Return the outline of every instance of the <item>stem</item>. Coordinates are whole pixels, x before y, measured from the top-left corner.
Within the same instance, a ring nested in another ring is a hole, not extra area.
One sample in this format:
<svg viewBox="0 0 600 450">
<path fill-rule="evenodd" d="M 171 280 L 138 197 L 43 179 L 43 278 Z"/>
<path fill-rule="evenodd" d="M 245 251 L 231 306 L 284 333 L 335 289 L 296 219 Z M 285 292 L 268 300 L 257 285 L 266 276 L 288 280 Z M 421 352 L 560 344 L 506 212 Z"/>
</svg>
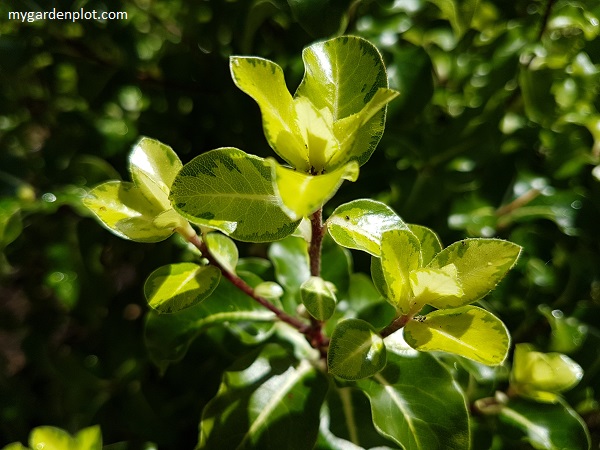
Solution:
<svg viewBox="0 0 600 450">
<path fill-rule="evenodd" d="M 392 334 L 402 328 L 412 319 L 412 315 L 401 315 L 395 319 L 379 333 L 382 338 L 384 338 Z"/>
<path fill-rule="evenodd" d="M 321 270 L 321 262 L 322 244 L 325 228 L 322 222 L 322 208 L 319 208 L 311 217 L 311 228 L 312 230 L 311 241 L 309 249 L 310 269 L 311 275 L 316 277 L 320 276 Z"/>
<path fill-rule="evenodd" d="M 253 288 L 242 279 L 235 274 L 230 272 L 221 265 L 213 256 L 204 242 L 199 237 L 195 234 L 187 239 L 189 242 L 201 251 L 202 255 L 213 265 L 219 269 L 224 277 L 228 279 L 234 286 L 252 298 L 260 304 L 271 311 L 282 321 L 299 330 L 301 333 L 306 334 L 311 332 L 311 326 L 284 312 L 271 303 L 266 299 L 256 294 Z"/>
</svg>

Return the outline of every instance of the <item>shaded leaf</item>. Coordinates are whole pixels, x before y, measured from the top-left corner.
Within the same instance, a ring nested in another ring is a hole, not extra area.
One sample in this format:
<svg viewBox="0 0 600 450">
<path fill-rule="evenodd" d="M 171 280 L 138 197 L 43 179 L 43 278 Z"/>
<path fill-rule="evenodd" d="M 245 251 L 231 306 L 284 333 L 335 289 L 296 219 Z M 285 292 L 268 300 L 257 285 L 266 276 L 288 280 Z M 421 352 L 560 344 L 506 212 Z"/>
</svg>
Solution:
<svg viewBox="0 0 600 450">
<path fill-rule="evenodd" d="M 311 450 L 316 442 L 319 424 L 319 413 L 328 388 L 328 382 L 325 376 L 307 361 L 298 362 L 291 357 L 279 346 L 267 345 L 253 361 L 225 373 L 218 393 L 204 409 L 200 426 L 200 436 L 199 447 L 204 448 L 258 449 L 273 448 L 281 448 L 303 450 Z"/>
<path fill-rule="evenodd" d="M 408 229 L 407 225 L 397 216 L 393 210 L 383 203 L 368 199 L 361 199 L 344 204 L 338 207 L 327 220 L 327 229 L 332 237 L 338 244 L 348 248 L 363 250 L 374 256 L 380 257 L 381 237 L 384 232 L 394 229 Z"/>
<path fill-rule="evenodd" d="M 231 273 L 235 273 L 239 257 L 239 252 L 234 242 L 229 238 L 217 232 L 208 233 L 203 237 L 210 252 L 225 269 Z"/>
<path fill-rule="evenodd" d="M 347 380 L 355 380 L 371 376 L 379 371 L 386 365 L 386 350 L 383 340 L 369 323 L 359 319 L 347 319 L 338 323 L 332 335 L 328 353 L 328 368 L 330 373 Z"/>
<path fill-rule="evenodd" d="M 332 285 L 321 278 L 312 276 L 300 286 L 301 299 L 308 312 L 316 319 L 322 321 L 329 319 L 335 311 L 336 301 L 336 296 Z"/>
<path fill-rule="evenodd" d="M 419 351 L 442 351 L 459 355 L 487 365 L 499 365 L 505 360 L 510 344 L 510 339 L 508 331 L 503 323 L 491 313 L 481 308 L 472 306 L 466 306 L 461 308 L 435 311 L 408 322 L 404 329 L 404 338 L 409 345 Z"/>
<path fill-rule="evenodd" d="M 150 274 L 144 285 L 144 293 L 149 306 L 161 313 L 173 313 L 192 306 L 209 297 L 219 283 L 221 276 L 220 270 L 213 266 L 202 266 L 192 263 L 178 263 L 160 267 Z"/>
</svg>

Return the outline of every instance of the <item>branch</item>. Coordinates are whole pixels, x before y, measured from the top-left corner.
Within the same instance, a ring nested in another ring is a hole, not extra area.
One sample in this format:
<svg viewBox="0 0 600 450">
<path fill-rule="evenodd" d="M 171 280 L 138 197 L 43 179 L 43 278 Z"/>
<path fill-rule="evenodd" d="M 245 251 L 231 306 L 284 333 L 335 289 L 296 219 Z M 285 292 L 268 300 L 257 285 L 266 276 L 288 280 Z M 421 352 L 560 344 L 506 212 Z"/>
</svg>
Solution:
<svg viewBox="0 0 600 450">
<path fill-rule="evenodd" d="M 320 208 L 310 217 L 312 230 L 311 237 L 311 241 L 309 249 L 310 269 L 311 275 L 316 277 L 320 276 L 321 270 L 321 264 L 322 242 L 325 228 L 322 222 L 322 208 Z"/>
<path fill-rule="evenodd" d="M 392 321 L 390 324 L 380 331 L 379 335 L 384 338 L 392 334 L 402 328 L 412 319 L 412 315 L 401 315 Z"/>
</svg>

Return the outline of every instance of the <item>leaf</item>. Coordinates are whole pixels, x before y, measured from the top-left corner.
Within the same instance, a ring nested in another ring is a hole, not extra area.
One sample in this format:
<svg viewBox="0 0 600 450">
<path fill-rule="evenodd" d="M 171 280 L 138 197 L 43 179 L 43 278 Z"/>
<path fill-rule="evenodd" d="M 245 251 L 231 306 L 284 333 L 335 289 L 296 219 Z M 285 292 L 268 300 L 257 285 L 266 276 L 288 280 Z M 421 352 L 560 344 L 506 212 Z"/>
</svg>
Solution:
<svg viewBox="0 0 600 450">
<path fill-rule="evenodd" d="M 371 376 L 381 370 L 386 365 L 386 350 L 383 340 L 369 323 L 359 319 L 347 319 L 338 323 L 332 335 L 328 353 L 328 368 L 329 372 L 345 380 L 355 380 Z"/>
<path fill-rule="evenodd" d="M 268 251 L 268 255 L 275 268 L 275 275 L 277 280 L 285 289 L 296 293 L 300 289 L 300 285 L 306 281 L 310 276 L 309 259 L 306 240 L 296 237 L 287 237 L 287 238 L 277 242 L 272 243 Z"/>
<path fill-rule="evenodd" d="M 459 40 L 469 29 L 477 8 L 479 4 L 479 0 L 428 0 L 432 3 L 438 6 L 442 12 L 444 17 L 448 19 Z"/>
<path fill-rule="evenodd" d="M 307 361 L 298 362 L 288 355 L 281 347 L 274 345 L 267 345 L 254 360 L 224 374 L 218 393 L 204 408 L 200 425 L 199 448 L 250 449 L 283 448 L 294 450 L 312 450 L 317 438 L 319 423 L 319 413 L 328 388 L 328 381 L 324 375 Z"/>
<path fill-rule="evenodd" d="M 192 306 L 209 297 L 219 283 L 221 276 L 220 270 L 213 266 L 202 266 L 192 263 L 178 263 L 160 267 L 150 274 L 144 286 L 144 293 L 148 302 L 149 306 L 161 313 L 173 313 Z"/>
<path fill-rule="evenodd" d="M 234 242 L 229 238 L 219 233 L 214 232 L 212 233 L 208 233 L 203 237 L 210 252 L 225 269 L 231 273 L 235 273 L 239 257 L 239 252 Z"/>
<path fill-rule="evenodd" d="M 211 327 L 227 323 L 230 329 L 234 323 L 251 323 L 259 336 L 268 337 L 275 315 L 263 307 L 250 297 L 243 293 L 229 282 L 223 280 L 206 300 L 191 307 L 169 315 L 161 314 L 152 311 L 147 315 L 144 334 L 146 344 L 151 360 L 164 372 L 169 364 L 180 361 L 184 357 L 191 342 L 199 335 Z"/>
<path fill-rule="evenodd" d="M 455 243 L 440 252 L 430 263 L 428 267 L 436 269 L 440 269 L 449 264 L 454 264 L 457 268 L 459 280 L 464 293 L 463 297 L 444 297 L 444 302 L 440 301 L 436 307 L 441 308 L 448 308 L 457 307 L 471 303 L 483 297 L 496 286 L 516 262 L 522 248 L 514 243 L 497 239 L 467 239 Z"/>
<path fill-rule="evenodd" d="M 59 428 L 48 426 L 40 426 L 32 430 L 29 437 L 29 446 L 33 449 L 56 450 L 102 450 L 102 436 L 99 426 L 88 427 L 79 431 L 74 437 L 65 431 Z"/>
<path fill-rule="evenodd" d="M 435 311 L 408 322 L 404 329 L 404 337 L 407 343 L 413 348 L 420 351 L 442 351 L 459 355 L 487 365 L 499 365 L 505 360 L 510 344 L 510 338 L 507 329 L 499 319 L 489 312 L 481 308 L 472 306 L 467 306 L 456 309 Z"/>
<path fill-rule="evenodd" d="M 294 18 L 313 38 L 321 38 L 333 35 L 338 34 L 345 25 L 347 13 L 352 0 L 287 0 Z"/>
<path fill-rule="evenodd" d="M 432 230 L 421 225 L 409 224 L 408 227 L 418 239 L 421 245 L 422 263 L 424 266 L 430 263 L 431 260 L 443 249 L 438 235 Z"/>
<path fill-rule="evenodd" d="M 266 160 L 272 168 L 277 193 L 281 199 L 283 210 L 293 220 L 298 220 L 311 214 L 324 205 L 337 191 L 344 180 L 355 181 L 358 177 L 359 167 L 357 163 L 353 161 L 338 169 L 328 173 L 314 176 L 286 168 L 271 159 Z"/>
<path fill-rule="evenodd" d="M 160 205 L 152 202 L 131 182 L 110 181 L 99 185 L 90 191 L 87 197 L 83 199 L 84 205 L 94 213 L 104 226 L 115 234 L 122 238 L 140 242 L 158 242 L 166 239 L 173 234 L 174 230 L 170 223 L 165 227 L 155 225 L 154 220 L 164 211 Z"/>
<path fill-rule="evenodd" d="M 292 97 L 286 86 L 283 72 L 280 66 L 265 59 L 253 57 L 230 57 L 230 68 L 232 77 L 237 87 L 254 99 L 261 109 L 264 133 L 271 148 L 282 158 L 292 166 L 299 170 L 307 172 L 310 170 L 308 155 L 308 151 L 301 137 L 301 132 L 297 122 L 297 115 Z"/>
<path fill-rule="evenodd" d="M 557 394 L 570 389 L 579 383 L 583 376 L 583 371 L 580 365 L 562 353 L 544 353 L 535 351 L 533 346 L 526 344 L 518 344 L 515 348 L 513 367 L 511 374 L 511 386 L 521 395 L 541 402 L 556 403 L 561 399 Z"/>
<path fill-rule="evenodd" d="M 387 288 L 388 300 L 401 312 L 405 314 L 411 310 L 412 306 L 408 303 L 412 295 L 409 277 L 410 272 L 417 269 L 421 266 L 421 259 L 420 244 L 414 234 L 407 230 L 391 230 L 383 233 L 381 241 L 381 266 L 385 282 Z"/>
<path fill-rule="evenodd" d="M 417 450 L 461 450 L 469 448 L 469 420 L 466 402 L 461 390 L 445 367 L 430 355 L 409 350 L 398 353 L 389 350 L 387 366 L 381 372 L 368 379 L 358 380 L 357 385 L 370 400 L 374 424 L 381 434 L 391 439 L 406 449 Z"/>
<path fill-rule="evenodd" d="M 336 301 L 336 296 L 332 285 L 321 278 L 312 276 L 300 286 L 301 299 L 307 310 L 315 319 L 322 321 L 329 319 L 335 311 Z"/>
<path fill-rule="evenodd" d="M 142 137 L 134 147 L 129 157 L 129 168 L 133 182 L 151 202 L 160 204 L 164 210 L 170 209 L 171 205 L 168 199 L 170 188 L 177 174 L 182 167 L 182 163 L 172 148 L 156 140 L 145 137 Z"/>
<path fill-rule="evenodd" d="M 190 221 L 200 224 L 207 223 L 209 227 L 215 221 L 223 221 L 236 224 L 235 231 L 221 230 L 235 239 L 250 242 L 265 242 L 280 239 L 292 233 L 299 223 L 291 221 L 279 206 L 279 200 L 274 192 L 270 169 L 264 163 L 262 159 L 233 148 L 221 148 L 201 154 L 184 166 L 175 179 L 171 191 L 171 199 L 176 210 Z"/>
<path fill-rule="evenodd" d="M 541 404 L 517 398 L 512 398 L 501 408 L 499 416 L 500 421 L 507 425 L 518 429 L 524 434 L 531 445 L 536 449 L 552 450 L 567 449 L 588 449 L 592 446 L 589 433 L 583 420 L 569 407 L 565 404 L 560 403 L 554 404 Z"/>
<path fill-rule="evenodd" d="M 415 270 L 410 273 L 410 284 L 417 304 L 422 306 L 428 304 L 434 307 L 439 308 L 447 304 L 444 297 L 453 296 L 459 299 L 464 294 L 457 276 L 457 270 L 454 264 L 450 264 L 440 269 L 423 268 Z"/>
<path fill-rule="evenodd" d="M 360 199 L 339 206 L 326 221 L 327 229 L 332 238 L 340 245 L 344 247 L 361 250 L 369 253 L 374 256 L 380 257 L 381 237 L 384 232 L 394 229 L 401 229 L 408 230 L 407 225 L 397 216 L 393 210 L 383 203 L 368 199 Z"/>
<path fill-rule="evenodd" d="M 336 155 L 328 159 L 327 169 L 332 170 L 354 159 L 361 165 L 367 161 L 377 146 L 384 129 L 386 109 L 384 105 L 398 94 L 387 89 L 388 85 L 386 72 L 381 55 L 373 45 L 364 39 L 352 36 L 344 36 L 311 45 L 304 50 L 302 56 L 305 67 L 305 74 L 295 96 L 308 98 L 317 111 L 326 110 L 330 112 L 334 122 L 359 113 L 360 117 L 353 119 L 353 128 L 343 124 L 334 125 L 335 134 L 342 147 Z M 368 104 L 375 97 L 374 103 Z"/>
</svg>

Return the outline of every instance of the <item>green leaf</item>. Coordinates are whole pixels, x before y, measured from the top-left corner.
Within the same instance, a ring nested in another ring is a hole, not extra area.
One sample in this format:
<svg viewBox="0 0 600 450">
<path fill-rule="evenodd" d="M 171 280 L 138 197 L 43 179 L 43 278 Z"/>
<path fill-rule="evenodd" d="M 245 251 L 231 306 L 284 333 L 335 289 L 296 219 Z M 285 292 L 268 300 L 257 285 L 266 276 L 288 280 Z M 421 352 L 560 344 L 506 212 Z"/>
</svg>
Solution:
<svg viewBox="0 0 600 450">
<path fill-rule="evenodd" d="M 271 148 L 282 158 L 292 166 L 299 170 L 306 172 L 310 170 L 308 159 L 308 152 L 302 137 L 297 121 L 297 115 L 292 97 L 286 86 L 282 68 L 274 63 L 265 59 L 253 57 L 230 57 L 230 66 L 232 77 L 237 87 L 254 99 L 261 109 L 264 133 Z"/>
<path fill-rule="evenodd" d="M 128 239 L 139 242 L 158 242 L 166 239 L 174 233 L 174 227 L 157 226 L 154 221 L 164 210 L 160 204 L 153 203 L 145 196 L 143 192 L 131 182 L 110 181 L 99 185 L 90 191 L 87 197 L 83 199 L 84 205 L 92 211 L 105 227 L 121 238 Z"/>
<path fill-rule="evenodd" d="M 379 294 L 386 299 L 392 299 L 392 294 L 386 282 L 380 258 L 376 257 L 372 257 L 370 266 L 371 276 L 374 285 Z"/>
<path fill-rule="evenodd" d="M 129 157 L 129 168 L 133 182 L 151 202 L 160 204 L 163 210 L 171 209 L 171 205 L 168 199 L 170 188 L 177 174 L 182 167 L 182 163 L 172 148 L 156 140 L 145 137 L 142 137 L 134 147 Z"/>
<path fill-rule="evenodd" d="M 398 352 L 389 350 L 387 366 L 379 373 L 370 378 L 358 381 L 357 385 L 367 396 L 370 400 L 374 423 L 379 432 L 388 437 L 406 449 L 417 450 L 463 450 L 469 448 L 469 420 L 466 402 L 461 390 L 445 367 L 430 355 L 409 350 Z"/>
<path fill-rule="evenodd" d="M 438 236 L 434 231 L 421 225 L 409 224 L 408 227 L 418 239 L 421 245 L 422 262 L 423 266 L 427 265 L 442 249 L 442 245 Z"/>
<path fill-rule="evenodd" d="M 2 447 L 2 450 L 32 450 L 28 447 L 26 447 L 19 442 L 14 442 Z"/>
<path fill-rule="evenodd" d="M 432 3 L 438 6 L 442 12 L 443 16 L 448 19 L 459 40 L 469 29 L 477 8 L 479 4 L 479 0 L 428 0 Z"/>
<path fill-rule="evenodd" d="M 500 421 L 507 425 L 518 429 L 526 436 L 528 441 L 535 449 L 546 450 L 573 449 L 588 449 L 592 446 L 589 433 L 583 420 L 569 407 L 565 404 L 560 403 L 554 404 L 542 404 L 512 397 L 507 404 L 503 405 L 499 415 Z"/>
<path fill-rule="evenodd" d="M 29 437 L 29 446 L 33 449 L 56 450 L 102 450 L 102 438 L 99 425 L 83 429 L 77 433 L 74 437 L 65 431 L 59 428 L 48 426 L 40 426 L 32 430 Z"/>
<path fill-rule="evenodd" d="M 467 306 L 456 309 L 434 311 L 424 316 L 420 316 L 408 322 L 404 329 L 404 337 L 407 343 L 413 348 L 420 351 L 442 351 L 459 355 L 487 365 L 499 365 L 505 360 L 510 344 L 510 338 L 507 329 L 499 319 L 489 312 L 481 308 L 472 306 Z"/>
<path fill-rule="evenodd" d="M 234 242 L 228 237 L 216 232 L 208 233 L 203 237 L 210 252 L 225 269 L 231 273 L 235 273 L 239 257 L 239 252 Z"/>
<path fill-rule="evenodd" d="M 483 297 L 496 286 L 516 262 L 521 250 L 520 246 L 507 241 L 496 239 L 467 239 L 455 243 L 440 252 L 430 263 L 428 267 L 436 269 L 440 269 L 449 264 L 454 264 L 458 272 L 458 278 L 464 293 L 462 297 L 449 296 L 439 300 L 437 308 L 450 308 L 457 307 L 471 303 Z"/>
<path fill-rule="evenodd" d="M 562 353 L 570 353 L 575 351 L 580 348 L 588 335 L 589 327 L 574 317 L 568 317 L 560 310 L 553 309 L 546 305 L 541 305 L 537 308 L 547 319 L 552 329 L 549 347 L 550 350 Z"/>
<path fill-rule="evenodd" d="M 405 314 L 409 312 L 413 306 L 409 304 L 410 299 L 412 295 L 409 277 L 410 272 L 419 268 L 422 263 L 420 248 L 420 244 L 415 235 L 411 232 L 407 230 L 391 230 L 383 233 L 381 241 L 381 267 L 387 288 L 388 300 L 401 312 Z"/>
<path fill-rule="evenodd" d="M 169 315 L 161 314 L 152 311 L 147 315 L 145 327 L 145 340 L 151 360 L 164 372 L 169 364 L 180 361 L 184 357 L 191 342 L 200 334 L 211 327 L 225 323 L 229 324 L 229 329 L 236 323 L 252 323 L 258 336 L 268 337 L 275 315 L 263 307 L 250 297 L 243 293 L 229 282 L 222 280 L 207 300 L 191 307 Z"/>
<path fill-rule="evenodd" d="M 374 256 L 380 257 L 381 237 L 384 232 L 395 229 L 401 229 L 408 230 L 407 225 L 397 216 L 393 210 L 383 203 L 368 199 L 360 199 L 342 205 L 335 209 L 331 216 L 327 220 L 326 225 L 330 235 L 339 245 L 349 248 L 361 250 L 369 253 Z"/>
<path fill-rule="evenodd" d="M 178 263 L 160 267 L 150 274 L 144 286 L 144 293 L 148 302 L 149 306 L 161 313 L 173 313 L 192 306 L 209 297 L 219 283 L 221 276 L 220 270 L 213 266 L 202 266 L 192 263 Z"/>
<path fill-rule="evenodd" d="M 190 221 L 200 224 L 214 225 L 214 221 L 223 221 L 236 226 L 234 231 L 218 227 L 222 231 L 231 235 L 234 239 L 251 242 L 264 242 L 280 239 L 292 233 L 299 223 L 291 221 L 279 206 L 279 200 L 274 191 L 270 168 L 266 166 L 261 158 L 247 154 L 240 150 L 232 148 L 221 148 L 201 154 L 184 166 L 175 179 L 171 191 L 171 199 L 176 210 Z"/>
<path fill-rule="evenodd" d="M 583 378 L 583 371 L 580 365 L 562 353 L 544 353 L 535 351 L 533 346 L 526 344 L 518 344 L 515 349 L 513 367 L 511 374 L 511 386 L 521 395 L 542 402 L 555 403 L 560 400 L 558 393 L 571 389 Z"/>
<path fill-rule="evenodd" d="M 297 220 L 310 215 L 325 204 L 337 191 L 345 179 L 354 182 L 358 178 L 359 168 L 358 163 L 353 161 L 331 172 L 325 174 L 313 176 L 281 166 L 276 161 L 269 159 L 267 161 L 272 168 L 277 193 L 281 199 L 283 209 L 292 220 Z"/>
<path fill-rule="evenodd" d="M 301 299 L 307 310 L 315 319 L 322 321 L 329 319 L 335 311 L 336 301 L 336 296 L 334 290 L 334 286 L 319 277 L 312 276 L 300 286 Z"/>
<path fill-rule="evenodd" d="M 355 380 L 371 376 L 381 370 L 386 365 L 386 350 L 383 340 L 369 323 L 359 319 L 348 319 L 339 322 L 332 335 L 328 353 L 328 368 L 330 373 L 347 380 Z"/>
<path fill-rule="evenodd" d="M 307 361 L 298 362 L 291 357 L 279 346 L 267 345 L 254 360 L 225 373 L 217 395 L 205 407 L 200 425 L 199 448 L 252 449 L 282 448 L 296 450 L 312 450 L 317 438 L 319 423 L 319 413 L 328 388 L 328 379 Z"/>
<path fill-rule="evenodd" d="M 346 22 L 347 10 L 350 8 L 351 0 L 287 0 L 294 18 L 313 38 L 321 38 L 337 34 L 343 31 Z"/>
<path fill-rule="evenodd" d="M 310 271 L 307 244 L 304 239 L 290 236 L 280 241 L 272 243 L 268 251 L 268 255 L 274 266 L 275 270 L 275 276 L 278 283 L 284 288 L 287 298 L 283 300 L 284 305 L 289 312 L 294 312 L 298 304 L 296 298 L 300 288 L 301 284 L 308 280 L 311 275 Z"/>
<path fill-rule="evenodd" d="M 326 111 L 331 114 L 334 125 L 334 133 L 341 149 L 336 154 L 323 156 L 329 171 L 355 159 L 361 165 L 367 161 L 377 146 L 384 129 L 386 109 L 384 105 L 399 94 L 388 89 L 387 76 L 381 55 L 373 45 L 364 39 L 352 36 L 345 36 L 314 44 L 304 50 L 302 56 L 306 70 L 304 77 L 295 95 L 297 97 L 307 97 L 317 111 Z M 346 122 L 336 123 L 344 118 Z"/>
</svg>

